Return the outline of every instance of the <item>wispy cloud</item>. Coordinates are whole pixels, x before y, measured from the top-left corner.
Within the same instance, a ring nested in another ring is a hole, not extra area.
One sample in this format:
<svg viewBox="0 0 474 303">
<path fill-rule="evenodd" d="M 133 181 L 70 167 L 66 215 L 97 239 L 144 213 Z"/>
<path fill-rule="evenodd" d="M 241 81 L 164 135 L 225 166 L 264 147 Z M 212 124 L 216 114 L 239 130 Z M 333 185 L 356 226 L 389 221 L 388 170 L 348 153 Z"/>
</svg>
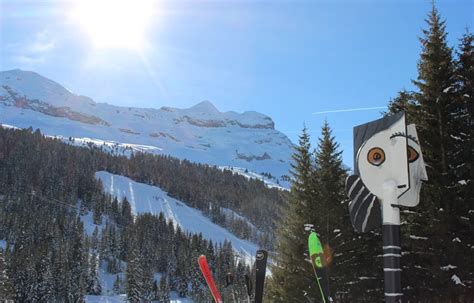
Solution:
<svg viewBox="0 0 474 303">
<path fill-rule="evenodd" d="M 47 55 L 56 47 L 56 40 L 52 38 L 49 32 L 45 30 L 42 30 L 34 35 L 33 39 L 26 41 L 15 43 L 9 44 L 8 48 L 12 55 L 11 57 L 13 61 L 23 64 L 28 65 L 44 63 Z"/>
<path fill-rule="evenodd" d="M 345 109 L 333 110 L 314 112 L 311 114 L 316 115 L 323 114 L 334 113 L 348 112 L 361 111 L 366 111 L 380 109 L 385 109 L 388 107 L 384 107 L 380 106 L 378 107 L 371 107 L 357 108 Z"/>
<path fill-rule="evenodd" d="M 37 64 L 44 63 L 45 59 L 41 56 L 37 57 L 39 56 L 20 55 L 13 55 L 12 58 L 12 60 L 23 65 L 32 65 Z"/>
</svg>

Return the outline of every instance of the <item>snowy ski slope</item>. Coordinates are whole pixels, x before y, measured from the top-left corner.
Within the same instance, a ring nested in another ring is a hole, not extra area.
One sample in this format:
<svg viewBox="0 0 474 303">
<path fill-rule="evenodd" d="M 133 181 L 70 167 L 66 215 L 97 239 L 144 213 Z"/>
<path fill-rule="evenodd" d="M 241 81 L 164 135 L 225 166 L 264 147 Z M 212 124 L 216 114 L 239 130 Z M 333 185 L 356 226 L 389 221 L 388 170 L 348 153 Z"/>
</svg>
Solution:
<svg viewBox="0 0 474 303">
<path fill-rule="evenodd" d="M 255 254 L 257 249 L 257 245 L 248 241 L 240 239 L 224 228 L 217 225 L 210 221 L 210 219 L 204 216 L 201 211 L 192 208 L 180 201 L 168 196 L 166 192 L 157 187 L 141 183 L 136 182 L 126 177 L 109 173 L 104 171 L 96 172 L 96 177 L 102 181 L 104 187 L 104 191 L 121 200 L 125 197 L 130 202 L 133 214 L 150 213 L 157 215 L 162 211 L 167 219 L 171 219 L 175 224 L 180 226 L 185 232 L 202 233 L 204 238 L 211 240 L 215 243 L 221 243 L 227 240 L 231 242 L 234 249 L 238 252 L 247 260 L 251 260 Z"/>
</svg>

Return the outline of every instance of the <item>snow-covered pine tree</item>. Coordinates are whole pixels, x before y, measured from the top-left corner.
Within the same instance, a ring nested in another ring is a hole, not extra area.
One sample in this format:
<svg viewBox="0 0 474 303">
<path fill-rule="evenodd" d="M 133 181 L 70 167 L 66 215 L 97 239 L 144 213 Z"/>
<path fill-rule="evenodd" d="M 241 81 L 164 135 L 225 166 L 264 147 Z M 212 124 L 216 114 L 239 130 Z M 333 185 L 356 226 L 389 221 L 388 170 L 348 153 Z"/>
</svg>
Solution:
<svg viewBox="0 0 474 303">
<path fill-rule="evenodd" d="M 13 296 L 12 291 L 13 293 L 11 282 L 8 274 L 6 258 L 4 251 L 0 247 L 0 298 L 3 300 L 7 300 L 12 299 Z"/>
<path fill-rule="evenodd" d="M 293 177 L 289 201 L 283 212 L 283 218 L 278 225 L 276 236 L 276 253 L 274 259 L 274 264 L 271 268 L 272 272 L 272 276 L 268 283 L 268 297 L 273 302 L 304 302 L 308 300 L 307 295 L 311 298 L 316 298 L 320 296 L 315 281 L 313 270 L 308 258 L 307 237 L 307 233 L 305 230 L 305 224 L 310 223 L 311 213 L 311 206 L 314 201 L 313 157 L 311 150 L 310 137 L 305 126 L 299 138 L 299 143 L 293 155 L 292 172 Z"/>
<path fill-rule="evenodd" d="M 422 190 L 420 204 L 411 211 L 402 210 L 403 219 L 402 234 L 405 252 L 402 259 L 402 265 L 404 272 L 402 282 L 406 299 L 423 301 L 458 299 L 464 291 L 462 286 L 453 277 L 452 266 L 465 267 L 468 256 L 459 254 L 457 247 L 459 246 L 456 231 L 459 227 L 456 222 L 459 217 L 457 207 L 466 202 L 459 201 L 456 190 L 458 182 L 456 165 L 460 147 L 457 139 L 460 135 L 457 121 L 462 111 L 459 100 L 459 83 L 451 49 L 447 43 L 446 25 L 433 4 L 427 20 L 428 29 L 424 30 L 421 39 L 422 51 L 418 65 L 418 78 L 414 83 L 419 91 L 399 99 L 398 105 L 405 103 L 406 108 L 398 107 L 392 102 L 389 107 L 391 112 L 396 112 L 402 109 L 408 109 L 408 123 L 416 123 L 429 179 Z"/>
<path fill-rule="evenodd" d="M 159 302 L 168 303 L 170 302 L 170 291 L 169 286 L 168 279 L 167 275 L 163 275 L 160 280 L 159 287 Z"/>
<path fill-rule="evenodd" d="M 92 250 L 89 260 L 88 264 L 89 266 L 89 270 L 87 274 L 87 293 L 93 295 L 99 295 L 102 293 L 102 289 L 98 274 L 99 262 L 100 260 L 98 255 L 96 251 Z"/>
<path fill-rule="evenodd" d="M 459 187 L 459 194 L 465 199 L 471 202 L 466 205 L 473 205 L 474 191 L 472 184 L 474 181 L 474 34 L 466 30 L 466 32 L 460 40 L 456 65 L 457 95 L 457 102 L 459 106 L 459 111 L 455 117 L 457 130 L 456 145 L 456 149 L 458 152 L 454 157 L 456 161 L 455 166 L 457 181 Z"/>
<path fill-rule="evenodd" d="M 72 226 L 74 235 L 72 242 L 72 247 L 69 253 L 68 259 L 69 267 L 69 274 L 68 272 L 69 281 L 67 299 L 73 302 L 77 302 L 82 301 L 85 293 L 86 287 L 85 278 L 86 274 L 85 257 L 83 242 L 84 233 L 83 224 L 78 215 L 75 224 Z"/>
<path fill-rule="evenodd" d="M 349 218 L 348 207 L 345 194 L 345 179 L 347 174 L 342 162 L 342 152 L 332 133 L 330 126 L 325 122 L 322 128 L 321 135 L 315 153 L 315 168 L 314 172 L 315 198 L 311 206 L 311 223 L 319 234 L 324 247 L 329 267 L 330 289 L 334 298 L 338 300 L 348 300 L 363 299 L 367 301 L 376 301 L 380 296 L 380 292 L 374 291 L 382 288 L 381 281 L 381 260 L 376 258 L 380 251 L 379 238 L 374 237 L 371 232 L 361 237 L 354 232 Z"/>
<path fill-rule="evenodd" d="M 126 289 L 127 297 L 130 302 L 140 302 L 142 295 L 142 286 L 141 281 L 142 275 L 139 256 L 138 249 L 134 244 L 131 249 L 131 253 L 129 257 L 127 266 L 125 280 L 126 278 Z"/>
<path fill-rule="evenodd" d="M 451 275 L 455 274 L 463 282 L 457 284 L 457 293 L 474 293 L 474 260 L 471 256 L 473 247 L 472 239 L 474 216 L 473 206 L 474 202 L 474 108 L 474 35 L 467 30 L 459 42 L 456 64 L 456 100 L 453 115 L 453 126 L 454 130 L 451 135 L 454 140 L 454 152 L 450 166 L 454 173 L 453 188 L 456 198 L 452 203 L 452 214 L 450 218 L 450 236 L 452 243 L 452 252 L 457 268 L 448 271 Z"/>
</svg>

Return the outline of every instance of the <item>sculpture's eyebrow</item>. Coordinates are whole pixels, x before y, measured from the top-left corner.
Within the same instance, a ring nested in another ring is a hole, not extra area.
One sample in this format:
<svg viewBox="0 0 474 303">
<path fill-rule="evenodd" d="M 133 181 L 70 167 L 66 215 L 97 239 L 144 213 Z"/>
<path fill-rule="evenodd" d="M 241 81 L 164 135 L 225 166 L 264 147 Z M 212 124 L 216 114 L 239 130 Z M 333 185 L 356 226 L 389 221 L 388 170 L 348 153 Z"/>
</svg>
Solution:
<svg viewBox="0 0 474 303">
<path fill-rule="evenodd" d="M 413 136 L 409 134 L 405 134 L 404 132 L 395 132 L 397 133 L 393 133 L 390 137 L 390 139 L 394 138 L 395 137 L 404 137 L 410 139 L 414 142 L 419 145 L 419 143 L 417 139 Z"/>
</svg>

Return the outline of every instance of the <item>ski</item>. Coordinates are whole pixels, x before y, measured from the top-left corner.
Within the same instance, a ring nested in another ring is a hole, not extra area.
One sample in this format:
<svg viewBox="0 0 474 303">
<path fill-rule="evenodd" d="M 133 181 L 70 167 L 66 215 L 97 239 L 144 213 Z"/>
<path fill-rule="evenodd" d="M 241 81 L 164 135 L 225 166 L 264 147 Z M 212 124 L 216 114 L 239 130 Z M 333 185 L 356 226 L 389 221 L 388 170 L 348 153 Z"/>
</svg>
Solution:
<svg viewBox="0 0 474 303">
<path fill-rule="evenodd" d="M 264 283 L 266 271 L 267 258 L 268 254 L 267 251 L 263 250 L 258 250 L 256 254 L 256 274 L 255 295 L 255 303 L 262 303 L 264 290 Z"/>
<path fill-rule="evenodd" d="M 208 263 L 205 255 L 201 255 L 198 259 L 198 263 L 201 271 L 205 279 L 209 289 L 214 299 L 215 303 L 221 303 L 223 302 L 220 294 L 217 288 L 208 265 Z"/>
<path fill-rule="evenodd" d="M 320 292 L 324 303 L 332 302 L 332 298 L 330 297 L 328 279 L 327 272 L 326 261 L 324 257 L 324 253 L 323 248 L 319 239 L 314 231 L 309 234 L 308 243 L 309 252 L 313 269 Z"/>
<path fill-rule="evenodd" d="M 247 295 L 248 303 L 250 303 L 250 298 L 252 294 L 252 283 L 249 275 L 247 274 L 245 274 L 245 282 L 247 291 Z"/>
</svg>

